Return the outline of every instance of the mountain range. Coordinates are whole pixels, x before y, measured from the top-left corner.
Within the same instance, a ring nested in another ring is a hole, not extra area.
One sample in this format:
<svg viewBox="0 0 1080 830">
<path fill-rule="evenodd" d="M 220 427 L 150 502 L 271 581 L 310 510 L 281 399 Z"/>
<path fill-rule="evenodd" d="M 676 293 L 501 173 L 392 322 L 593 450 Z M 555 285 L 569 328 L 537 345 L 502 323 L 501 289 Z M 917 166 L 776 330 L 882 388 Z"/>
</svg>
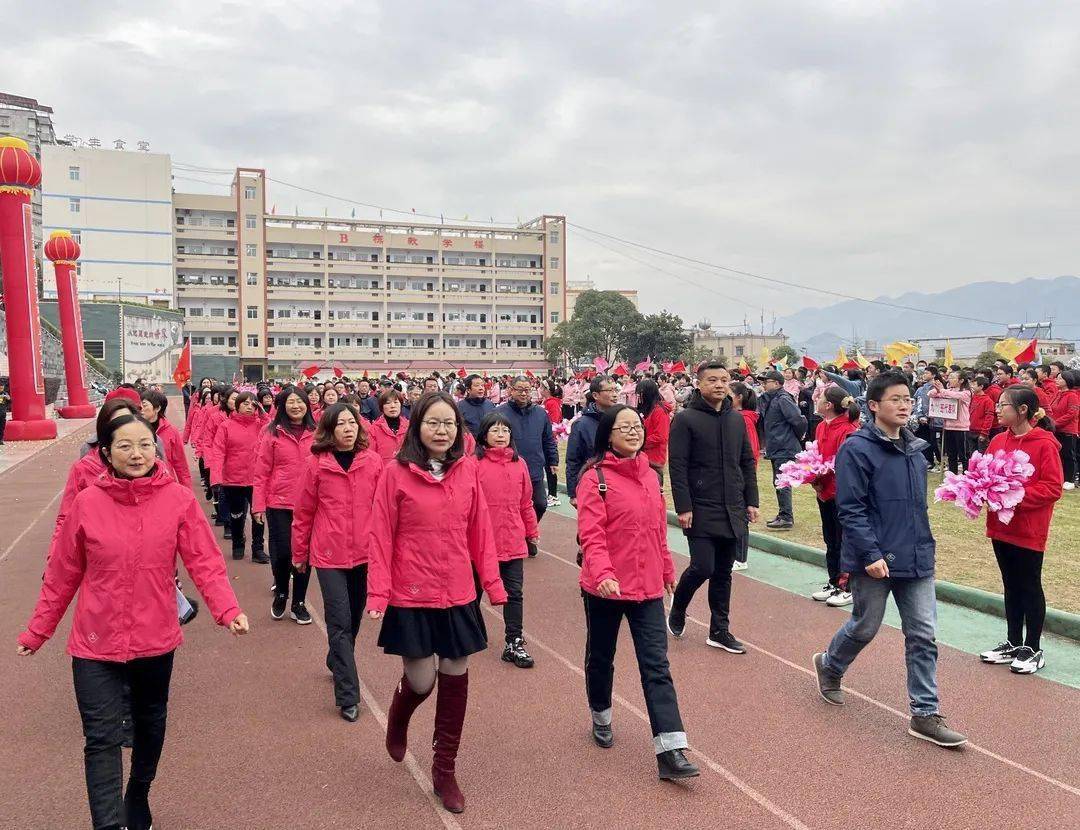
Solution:
<svg viewBox="0 0 1080 830">
<path fill-rule="evenodd" d="M 1080 277 L 1060 276 L 1055 278 L 1028 278 L 1015 283 L 997 282 L 976 282 L 937 293 L 908 292 L 894 297 L 880 296 L 874 300 L 894 304 L 886 306 L 860 300 L 847 300 L 824 307 L 805 309 L 777 320 L 776 324 L 789 338 L 795 348 L 816 355 L 833 354 L 840 345 L 868 340 L 883 344 L 894 341 L 925 337 L 956 337 L 976 335 L 1004 335 L 1007 325 L 1052 321 L 1055 339 L 1080 339 Z M 950 317 L 929 313 L 925 310 L 957 315 Z"/>
</svg>

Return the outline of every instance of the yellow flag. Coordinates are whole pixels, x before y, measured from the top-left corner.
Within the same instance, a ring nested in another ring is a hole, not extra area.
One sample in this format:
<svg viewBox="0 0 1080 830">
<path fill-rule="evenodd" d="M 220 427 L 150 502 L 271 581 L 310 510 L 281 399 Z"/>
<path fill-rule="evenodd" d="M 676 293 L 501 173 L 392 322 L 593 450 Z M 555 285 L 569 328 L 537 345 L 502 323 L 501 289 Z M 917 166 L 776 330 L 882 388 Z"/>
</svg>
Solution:
<svg viewBox="0 0 1080 830">
<path fill-rule="evenodd" d="M 1014 338 L 1005 338 L 997 343 L 993 348 L 993 351 L 1005 359 L 1010 361 L 1024 349 L 1026 344 L 1021 344 Z"/>
<path fill-rule="evenodd" d="M 763 346 L 758 357 L 758 367 L 759 371 L 769 369 L 771 362 L 771 354 L 768 347 Z"/>
<path fill-rule="evenodd" d="M 749 366 L 744 357 L 740 358 L 739 367 L 738 365 L 739 371 L 745 374 L 749 374 L 751 370 Z"/>
<path fill-rule="evenodd" d="M 861 353 L 858 349 L 856 352 L 855 359 L 860 368 L 865 369 L 871 364 Z"/>
<path fill-rule="evenodd" d="M 887 362 L 898 365 L 902 363 L 907 357 L 914 355 L 918 355 L 920 350 L 917 344 L 912 343 L 905 341 L 897 341 L 885 346 L 884 351 Z"/>
<path fill-rule="evenodd" d="M 952 366 L 955 362 L 953 353 L 950 342 L 947 339 L 945 346 L 943 359 L 945 366 Z"/>
<path fill-rule="evenodd" d="M 843 347 L 840 347 L 836 359 L 836 365 L 838 369 L 842 369 L 843 366 L 848 363 L 848 358 L 845 351 Z"/>
</svg>

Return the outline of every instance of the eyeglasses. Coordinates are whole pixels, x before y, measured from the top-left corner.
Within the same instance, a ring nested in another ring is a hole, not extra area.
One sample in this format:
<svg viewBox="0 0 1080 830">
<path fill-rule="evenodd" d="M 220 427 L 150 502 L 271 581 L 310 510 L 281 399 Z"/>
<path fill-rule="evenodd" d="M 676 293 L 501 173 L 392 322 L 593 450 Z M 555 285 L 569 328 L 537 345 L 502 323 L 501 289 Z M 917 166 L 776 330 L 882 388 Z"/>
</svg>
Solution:
<svg viewBox="0 0 1080 830">
<path fill-rule="evenodd" d="M 621 424 L 613 427 L 613 431 L 617 431 L 626 436 L 635 433 L 644 432 L 644 426 L 640 424 Z"/>
<path fill-rule="evenodd" d="M 915 403 L 915 399 L 911 397 L 901 396 L 892 396 L 883 400 L 894 405 L 906 404 L 911 405 Z"/>
<path fill-rule="evenodd" d="M 455 420 L 444 420 L 426 419 L 421 422 L 423 426 L 433 432 L 437 432 L 441 429 L 447 432 L 456 431 L 457 425 Z"/>
<path fill-rule="evenodd" d="M 503 425 L 496 425 L 489 428 L 488 432 L 494 434 L 510 434 L 512 430 L 508 427 Z"/>
<path fill-rule="evenodd" d="M 511 388 L 511 391 L 518 393 L 526 394 L 531 391 L 530 387 L 520 386 L 515 386 Z"/>
</svg>

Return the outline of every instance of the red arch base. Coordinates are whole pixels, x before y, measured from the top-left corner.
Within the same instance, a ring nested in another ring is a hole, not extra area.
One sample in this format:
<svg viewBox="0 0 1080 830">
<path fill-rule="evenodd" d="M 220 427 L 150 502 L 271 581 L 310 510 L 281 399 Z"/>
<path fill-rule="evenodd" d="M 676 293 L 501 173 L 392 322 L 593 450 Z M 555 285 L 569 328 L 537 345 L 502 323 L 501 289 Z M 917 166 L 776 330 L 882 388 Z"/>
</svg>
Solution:
<svg viewBox="0 0 1080 830">
<path fill-rule="evenodd" d="M 57 408 L 57 412 L 60 417 L 66 419 L 91 419 L 96 417 L 96 410 L 94 406 L 88 404 L 86 405 L 74 405 Z"/>
<path fill-rule="evenodd" d="M 57 426 L 54 420 L 38 420 L 28 421 L 8 420 L 4 437 L 5 441 L 23 441 L 55 439 L 57 435 Z"/>
</svg>

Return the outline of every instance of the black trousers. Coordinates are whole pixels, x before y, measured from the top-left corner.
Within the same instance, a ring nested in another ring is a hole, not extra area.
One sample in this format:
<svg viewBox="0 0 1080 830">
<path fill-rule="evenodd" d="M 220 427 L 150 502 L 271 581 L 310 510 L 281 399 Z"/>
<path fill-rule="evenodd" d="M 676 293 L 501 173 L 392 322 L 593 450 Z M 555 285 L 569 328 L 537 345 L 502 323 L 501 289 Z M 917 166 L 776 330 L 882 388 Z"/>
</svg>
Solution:
<svg viewBox="0 0 1080 830">
<path fill-rule="evenodd" d="M 541 478 L 532 480 L 532 500 L 538 523 L 546 511 L 547 507 L 547 493 L 544 480 L 545 479 Z"/>
<path fill-rule="evenodd" d="M 585 679 L 588 704 L 595 714 L 611 709 L 615 653 L 622 620 L 626 616 L 633 642 L 652 735 L 684 732 L 667 655 L 667 636 L 663 603 L 661 598 L 643 601 L 606 599 L 583 593 L 586 626 Z"/>
<path fill-rule="evenodd" d="M 252 502 L 253 486 L 241 486 L 223 485 L 222 489 L 231 527 L 231 538 L 233 551 L 243 551 L 245 546 L 245 528 L 250 512 Z M 264 548 L 264 525 L 257 523 L 252 519 L 252 553 L 262 552 Z"/>
<path fill-rule="evenodd" d="M 292 580 L 292 603 L 304 602 L 310 578 L 310 568 L 301 573 L 292 566 L 291 557 L 291 538 L 292 510 L 266 507 L 265 518 L 269 544 L 269 553 L 275 585 L 275 593 L 288 596 L 290 592 L 290 576 Z"/>
<path fill-rule="evenodd" d="M 817 499 L 821 519 L 823 539 L 826 549 L 826 564 L 830 583 L 835 587 L 840 587 L 840 565 L 842 538 L 842 526 L 838 519 L 838 513 L 835 499 L 824 501 Z"/>
<path fill-rule="evenodd" d="M 981 453 L 985 453 L 988 447 L 990 439 L 988 435 L 982 435 L 973 433 L 975 439 L 974 443 L 977 450 Z"/>
<path fill-rule="evenodd" d="M 210 489 L 210 471 L 206 466 L 202 458 L 198 458 L 198 467 L 201 479 L 203 483 L 204 490 L 209 491 Z"/>
<path fill-rule="evenodd" d="M 932 466 L 941 458 L 940 447 L 938 441 L 941 430 L 932 426 L 929 422 L 918 426 L 916 430 L 916 436 L 928 442 L 928 446 L 923 451 L 929 465 Z"/>
<path fill-rule="evenodd" d="M 5 408 L 0 408 L 0 443 L 4 442 L 4 437 L 6 429 L 6 425 L 8 417 L 8 410 Z"/>
<path fill-rule="evenodd" d="M 1015 646 L 1026 645 L 1035 650 L 1039 650 L 1046 609 L 1045 599 L 1041 579 L 1041 572 L 1044 555 L 1042 551 L 1035 551 L 997 540 L 991 542 L 1001 571 L 1004 590 L 1004 598 L 1009 642 Z"/>
<path fill-rule="evenodd" d="M 505 640 L 508 643 L 517 638 L 522 637 L 523 629 L 523 597 L 524 559 L 515 559 L 499 563 L 500 576 L 509 597 L 503 609 Z M 478 574 L 474 568 L 474 578 L 478 604 L 482 595 L 483 591 Z"/>
<path fill-rule="evenodd" d="M 327 665 L 333 674 L 335 703 L 339 707 L 359 704 L 359 683 L 355 658 L 355 641 L 360 626 L 366 598 L 367 563 L 348 569 L 316 568 L 323 601 L 323 607 L 328 639 Z"/>
<path fill-rule="evenodd" d="M 133 828 L 138 826 L 124 816 L 124 799 L 121 794 L 123 769 L 121 743 L 122 737 L 121 722 L 127 696 L 126 687 L 130 689 L 130 702 L 134 733 L 127 793 L 127 799 L 145 799 L 156 773 L 165 737 L 169 688 L 173 664 L 174 651 L 160 656 L 138 659 L 125 663 L 110 662 L 72 657 L 73 682 L 85 739 L 84 755 L 85 773 L 90 811 L 94 830 L 117 830 L 126 823 Z"/>
<path fill-rule="evenodd" d="M 1077 479 L 1078 456 L 1078 439 L 1076 435 L 1071 435 L 1059 432 L 1055 433 L 1061 444 L 1060 454 L 1062 462 L 1064 476 L 1063 479 L 1066 482 L 1071 482 L 1075 483 Z"/>
<path fill-rule="evenodd" d="M 557 473 L 553 472 L 549 469 L 546 472 L 546 486 L 548 494 L 557 496 L 558 492 L 557 483 Z"/>
<path fill-rule="evenodd" d="M 962 468 L 966 469 L 971 451 L 968 431 L 950 430 L 944 430 L 944 446 L 947 463 L 947 469 L 951 472 L 958 474 L 962 472 Z"/>
<path fill-rule="evenodd" d="M 677 616 L 685 615 L 688 606 L 697 590 L 705 581 L 709 581 L 708 598 L 711 615 L 710 622 L 710 638 L 729 630 L 729 614 L 732 574 L 732 565 L 738 549 L 737 538 L 711 537 L 687 537 L 691 563 L 680 577 L 672 602 L 672 611 Z"/>
</svg>

